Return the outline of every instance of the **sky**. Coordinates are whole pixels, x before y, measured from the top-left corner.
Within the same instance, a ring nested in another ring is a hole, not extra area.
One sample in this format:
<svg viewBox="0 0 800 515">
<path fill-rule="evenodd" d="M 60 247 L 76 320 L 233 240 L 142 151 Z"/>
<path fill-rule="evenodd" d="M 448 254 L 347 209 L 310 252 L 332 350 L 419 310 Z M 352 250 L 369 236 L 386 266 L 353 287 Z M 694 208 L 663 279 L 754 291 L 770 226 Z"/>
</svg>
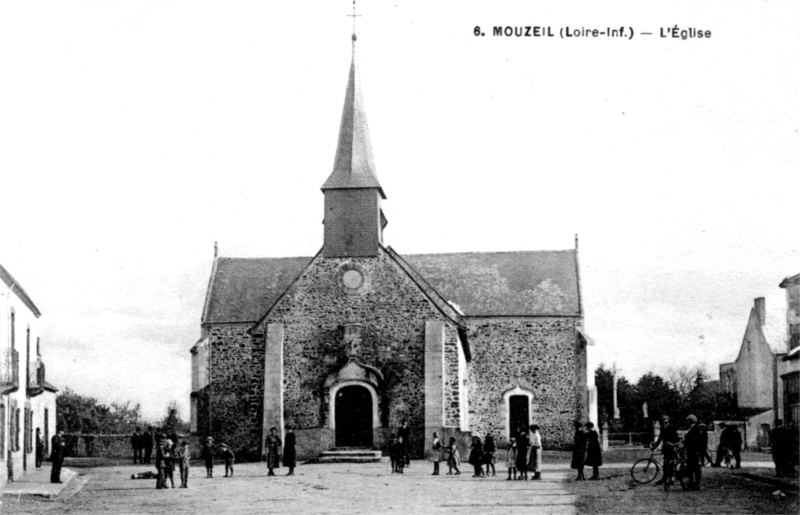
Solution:
<svg viewBox="0 0 800 515">
<path fill-rule="evenodd" d="M 378 175 L 387 197 L 385 242 L 401 254 L 571 249 L 578 233 L 586 332 L 594 339 L 589 365 L 614 363 L 630 381 L 649 371 L 666 374 L 671 367 L 705 364 L 714 377 L 720 363 L 735 359 L 755 296 L 766 298 L 767 308 L 779 322 L 786 302 L 779 281 L 800 271 L 800 240 L 797 219 L 800 184 L 800 3 L 789 1 L 516 2 L 397 2 L 359 1 L 356 52 Z M 331 172 L 351 54 L 351 1 L 30 1 L 4 1 L 0 6 L 0 222 L 0 262 L 17 278 L 42 312 L 42 351 L 50 383 L 108 402 L 140 402 L 144 416 L 157 420 L 174 400 L 189 417 L 190 349 L 197 340 L 216 240 L 223 257 L 313 256 L 322 245 L 323 196 L 319 188 Z M 556 38 L 492 37 L 493 26 L 550 26 Z M 559 38 L 560 29 L 621 27 L 634 38 Z M 712 31 L 710 39 L 660 37 L 674 26 Z"/>
</svg>

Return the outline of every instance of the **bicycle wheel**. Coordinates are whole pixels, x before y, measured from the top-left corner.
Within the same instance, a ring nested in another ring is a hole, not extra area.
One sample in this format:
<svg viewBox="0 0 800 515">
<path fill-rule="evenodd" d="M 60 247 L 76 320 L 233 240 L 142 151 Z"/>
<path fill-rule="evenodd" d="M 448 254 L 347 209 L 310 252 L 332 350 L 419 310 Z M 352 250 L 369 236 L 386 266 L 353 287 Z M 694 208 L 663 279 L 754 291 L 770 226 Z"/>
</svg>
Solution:
<svg viewBox="0 0 800 515">
<path fill-rule="evenodd" d="M 632 479 L 637 483 L 642 484 L 646 484 L 654 480 L 659 475 L 660 468 L 657 462 L 650 458 L 643 458 L 634 463 L 630 472 Z"/>
</svg>

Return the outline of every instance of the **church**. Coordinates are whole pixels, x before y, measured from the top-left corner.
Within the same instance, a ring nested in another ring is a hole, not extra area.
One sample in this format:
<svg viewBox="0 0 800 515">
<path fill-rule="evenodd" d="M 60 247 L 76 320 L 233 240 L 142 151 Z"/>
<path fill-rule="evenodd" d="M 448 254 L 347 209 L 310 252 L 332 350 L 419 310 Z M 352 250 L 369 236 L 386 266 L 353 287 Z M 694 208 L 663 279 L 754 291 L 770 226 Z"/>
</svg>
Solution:
<svg viewBox="0 0 800 515">
<path fill-rule="evenodd" d="M 587 381 L 587 346 L 592 342 L 584 332 L 577 241 L 573 250 L 402 255 L 384 243 L 385 218 L 381 205 L 387 198 L 376 172 L 363 100 L 354 56 L 350 69 L 333 168 L 322 185 L 324 208 L 324 240 L 316 256 L 283 258 L 234 258 L 215 255 L 202 315 L 200 340 L 192 348 L 191 426 L 194 434 L 229 443 L 241 459 L 258 459 L 264 454 L 264 440 L 271 427 L 295 430 L 298 459 L 313 459 L 325 451 L 344 448 L 385 449 L 405 420 L 411 431 L 411 457 L 422 458 L 430 447 L 432 431 L 445 441 L 452 436 L 467 448 L 472 435 L 494 434 L 501 449 L 511 435 L 535 423 L 542 427 L 543 447 L 555 450 L 571 446 L 573 420 L 590 420 L 590 390 Z"/>
</svg>

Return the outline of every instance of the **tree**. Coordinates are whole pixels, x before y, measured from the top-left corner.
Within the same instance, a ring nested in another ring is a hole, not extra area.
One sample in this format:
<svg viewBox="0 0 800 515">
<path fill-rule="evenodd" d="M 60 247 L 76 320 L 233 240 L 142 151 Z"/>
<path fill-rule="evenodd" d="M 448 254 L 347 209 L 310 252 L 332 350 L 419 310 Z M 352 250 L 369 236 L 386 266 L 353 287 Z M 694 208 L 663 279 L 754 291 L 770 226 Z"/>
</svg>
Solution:
<svg viewBox="0 0 800 515">
<path fill-rule="evenodd" d="M 595 384 L 598 394 L 598 422 L 601 426 L 605 423 L 614 425 L 613 414 L 613 371 L 605 368 L 602 363 L 595 371 Z M 635 403 L 635 393 L 634 388 L 624 376 L 617 374 L 617 403 L 620 413 L 621 425 L 626 430 L 635 430 L 637 417 L 637 407 Z"/>
<path fill-rule="evenodd" d="M 680 395 L 671 387 L 669 382 L 666 381 L 661 377 L 650 372 L 640 378 L 636 385 L 636 402 L 640 406 L 646 401 L 648 405 L 648 412 L 650 420 L 656 420 L 662 415 L 667 414 L 672 420 L 679 420 L 684 415 Z"/>
<path fill-rule="evenodd" d="M 139 404 L 130 408 L 130 402 L 124 403 L 112 403 L 110 407 L 102 404 L 96 398 L 81 395 L 67 388 L 56 397 L 57 423 L 57 429 L 72 434 L 123 434 L 132 433 L 134 428 L 142 424 Z"/>
<path fill-rule="evenodd" d="M 683 401 L 688 401 L 691 394 L 699 384 L 702 384 L 706 378 L 710 376 L 704 363 L 693 367 L 684 366 L 671 368 L 668 372 L 668 376 L 669 382 L 673 388 L 679 395 Z"/>
<path fill-rule="evenodd" d="M 177 401 L 173 400 L 167 408 L 165 416 L 162 420 L 161 423 L 162 430 L 168 433 L 173 433 L 186 434 L 189 430 L 188 423 L 182 420 L 180 416 L 180 409 Z"/>
</svg>

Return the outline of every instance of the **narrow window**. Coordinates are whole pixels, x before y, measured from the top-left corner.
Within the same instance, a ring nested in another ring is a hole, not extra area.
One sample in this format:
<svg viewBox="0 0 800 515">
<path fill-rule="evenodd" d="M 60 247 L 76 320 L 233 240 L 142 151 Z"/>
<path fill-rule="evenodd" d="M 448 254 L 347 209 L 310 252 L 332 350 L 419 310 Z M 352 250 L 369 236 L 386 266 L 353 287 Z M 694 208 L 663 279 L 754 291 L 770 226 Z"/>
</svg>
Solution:
<svg viewBox="0 0 800 515">
<path fill-rule="evenodd" d="M 15 350 L 15 313 L 12 307 L 10 315 L 10 320 L 11 342 L 11 348 Z"/>
</svg>

